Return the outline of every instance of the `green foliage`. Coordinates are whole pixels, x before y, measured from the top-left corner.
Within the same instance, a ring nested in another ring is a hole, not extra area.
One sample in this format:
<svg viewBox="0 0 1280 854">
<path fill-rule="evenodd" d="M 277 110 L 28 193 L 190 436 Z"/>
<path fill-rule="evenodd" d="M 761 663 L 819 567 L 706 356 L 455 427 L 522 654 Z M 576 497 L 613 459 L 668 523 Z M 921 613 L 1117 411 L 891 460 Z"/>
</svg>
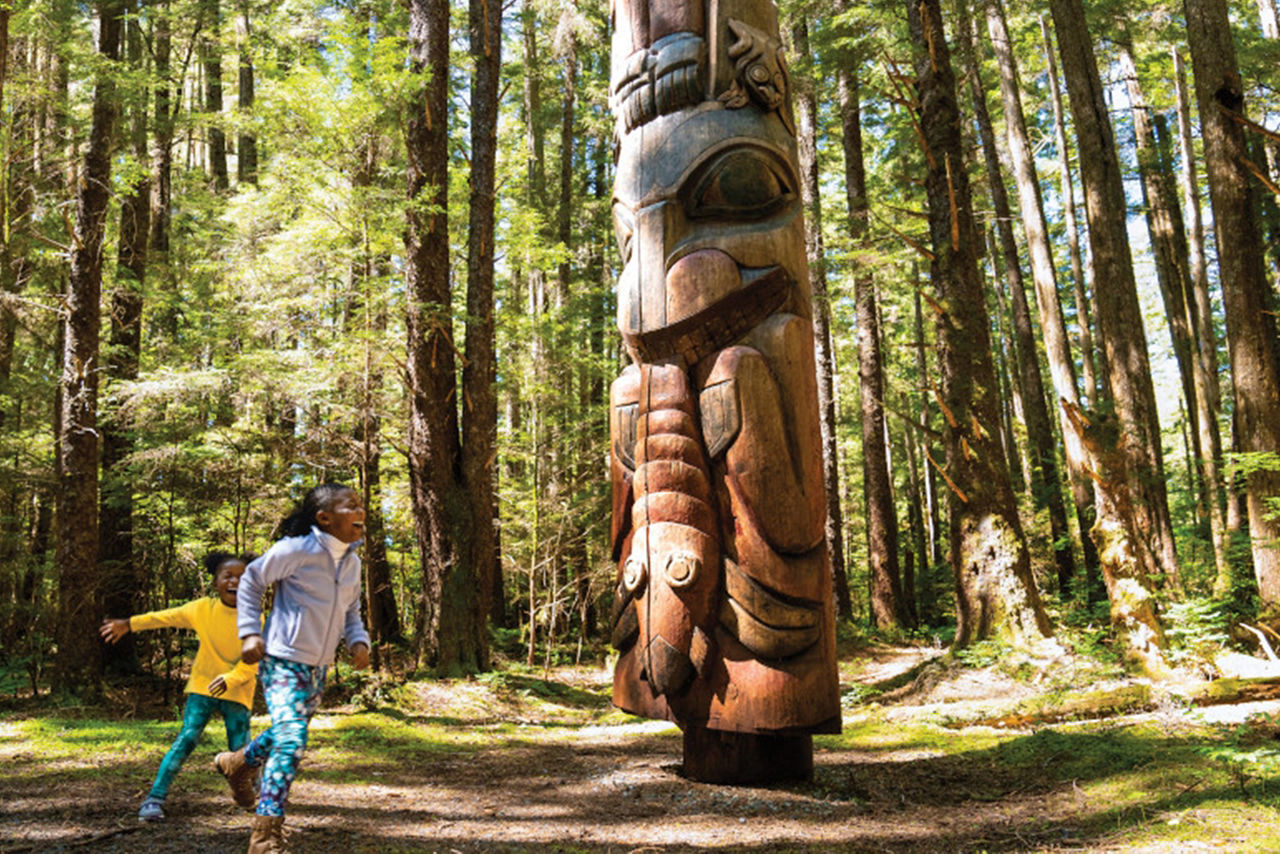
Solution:
<svg viewBox="0 0 1280 854">
<path fill-rule="evenodd" d="M 1228 455 L 1228 463 L 1240 477 L 1246 480 L 1255 472 L 1280 472 L 1280 452 L 1268 451 L 1266 452 L 1236 452 Z M 1269 519 L 1280 518 L 1280 495 L 1262 496 L 1266 506 L 1266 513 Z"/>
<path fill-rule="evenodd" d="M 1170 643 L 1169 658 L 1175 664 L 1199 664 L 1211 661 L 1214 653 L 1228 644 L 1230 619 L 1226 607 L 1222 602 L 1205 598 L 1193 598 L 1180 602 L 1172 603 L 1166 610 L 1165 633 Z"/>
<path fill-rule="evenodd" d="M 1012 649 L 1002 641 L 992 639 L 975 642 L 966 647 L 957 649 L 952 653 L 956 659 L 967 667 L 976 669 L 993 666 L 1010 653 Z"/>
<path fill-rule="evenodd" d="M 1261 788 L 1254 794 L 1264 797 L 1267 793 L 1267 784 L 1280 776 L 1280 719 L 1273 715 L 1258 714 L 1249 717 L 1244 723 L 1222 727 L 1221 740 L 1199 748 L 1201 755 L 1226 768 L 1241 796 L 1250 797 L 1249 784 L 1257 782 Z"/>
</svg>

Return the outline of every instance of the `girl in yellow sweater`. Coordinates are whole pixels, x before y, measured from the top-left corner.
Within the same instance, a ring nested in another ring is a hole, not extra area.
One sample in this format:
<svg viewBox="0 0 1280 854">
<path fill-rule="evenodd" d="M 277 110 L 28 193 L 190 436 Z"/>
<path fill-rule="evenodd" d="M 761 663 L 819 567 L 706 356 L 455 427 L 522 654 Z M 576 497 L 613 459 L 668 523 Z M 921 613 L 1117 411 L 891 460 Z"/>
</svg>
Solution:
<svg viewBox="0 0 1280 854">
<path fill-rule="evenodd" d="M 240 658 L 241 643 L 237 631 L 236 598 L 240 580 L 252 555 L 238 557 L 225 552 L 211 552 L 204 560 L 205 567 L 214 577 L 215 595 L 192 601 L 178 607 L 133 616 L 126 619 L 104 619 L 99 631 L 105 641 L 114 644 L 129 632 L 168 627 L 190 628 L 197 633 L 199 645 L 185 689 L 186 699 L 181 730 L 162 762 L 155 780 L 138 813 L 139 821 L 158 821 L 164 818 L 163 805 L 173 778 L 194 748 L 214 713 L 220 713 L 225 721 L 228 750 L 237 750 L 247 743 L 258 666 L 245 664 Z"/>
</svg>

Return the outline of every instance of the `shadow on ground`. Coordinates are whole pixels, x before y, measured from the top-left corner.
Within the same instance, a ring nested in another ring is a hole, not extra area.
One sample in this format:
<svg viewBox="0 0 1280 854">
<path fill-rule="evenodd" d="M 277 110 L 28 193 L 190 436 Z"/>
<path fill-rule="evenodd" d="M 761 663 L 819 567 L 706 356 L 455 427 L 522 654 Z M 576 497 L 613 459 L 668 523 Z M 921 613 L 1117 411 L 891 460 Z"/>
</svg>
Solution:
<svg viewBox="0 0 1280 854">
<path fill-rule="evenodd" d="M 872 851 L 886 852 L 1112 850 L 1117 840 L 1167 816 L 1187 818 L 1241 798 L 1218 777 L 1210 781 L 1195 762 L 1196 741 L 1133 729 L 1072 733 L 1049 731 L 1009 738 L 986 748 L 948 755 L 907 738 L 887 747 L 865 748 L 842 738 L 819 742 L 814 780 L 800 785 L 726 788 L 681 779 L 679 733 L 645 724 L 556 729 L 533 727 L 453 727 L 387 715 L 320 716 L 292 799 L 290 845 L 298 852 L 490 851 L 505 852 Z M 231 806 L 217 777 L 207 768 L 215 746 L 210 735 L 176 782 L 164 824 L 139 826 L 133 816 L 166 743 L 120 750 L 105 722 L 96 737 L 117 746 L 103 753 L 70 730 L 73 753 L 51 761 L 17 747 L 0 754 L 0 851 L 83 850 L 115 852 L 243 851 L 250 817 Z M 1247 817 L 1238 823 L 1240 839 L 1214 839 L 1218 845 L 1245 851 L 1255 835 Z"/>
</svg>

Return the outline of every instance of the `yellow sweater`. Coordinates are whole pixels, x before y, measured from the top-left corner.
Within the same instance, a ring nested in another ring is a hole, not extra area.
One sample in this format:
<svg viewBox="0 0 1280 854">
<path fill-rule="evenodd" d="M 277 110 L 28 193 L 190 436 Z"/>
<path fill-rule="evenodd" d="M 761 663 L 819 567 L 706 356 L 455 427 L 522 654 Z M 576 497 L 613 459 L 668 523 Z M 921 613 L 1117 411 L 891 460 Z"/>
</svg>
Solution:
<svg viewBox="0 0 1280 854">
<path fill-rule="evenodd" d="M 241 644 L 237 629 L 237 610 L 221 602 L 217 597 L 207 597 L 189 602 L 179 607 L 132 616 L 129 621 L 131 630 L 136 631 L 168 627 L 187 628 L 196 631 L 199 645 L 184 692 L 210 696 L 209 683 L 220 674 L 225 677 L 227 689 L 221 698 L 239 703 L 251 709 L 255 690 L 257 665 L 248 665 L 240 660 Z"/>
</svg>

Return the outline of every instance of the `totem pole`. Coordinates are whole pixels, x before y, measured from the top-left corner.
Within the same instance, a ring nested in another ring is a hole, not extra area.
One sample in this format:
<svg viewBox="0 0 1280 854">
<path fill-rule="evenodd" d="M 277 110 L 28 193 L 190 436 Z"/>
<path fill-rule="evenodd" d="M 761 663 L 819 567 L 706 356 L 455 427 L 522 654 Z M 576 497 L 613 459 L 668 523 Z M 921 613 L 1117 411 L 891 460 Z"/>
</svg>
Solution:
<svg viewBox="0 0 1280 854">
<path fill-rule="evenodd" d="M 611 640 L 620 653 L 614 676 L 613 703 L 632 714 L 675 721 L 684 731 L 684 775 L 701 781 L 735 783 L 804 778 L 812 774 L 812 734 L 840 731 L 831 581 L 824 535 L 825 510 L 810 302 L 794 126 L 774 0 L 613 0 L 611 101 L 617 124 L 613 216 L 624 267 L 618 283 L 618 326 L 633 362 L 611 386 L 612 543 L 619 568 Z"/>
</svg>

